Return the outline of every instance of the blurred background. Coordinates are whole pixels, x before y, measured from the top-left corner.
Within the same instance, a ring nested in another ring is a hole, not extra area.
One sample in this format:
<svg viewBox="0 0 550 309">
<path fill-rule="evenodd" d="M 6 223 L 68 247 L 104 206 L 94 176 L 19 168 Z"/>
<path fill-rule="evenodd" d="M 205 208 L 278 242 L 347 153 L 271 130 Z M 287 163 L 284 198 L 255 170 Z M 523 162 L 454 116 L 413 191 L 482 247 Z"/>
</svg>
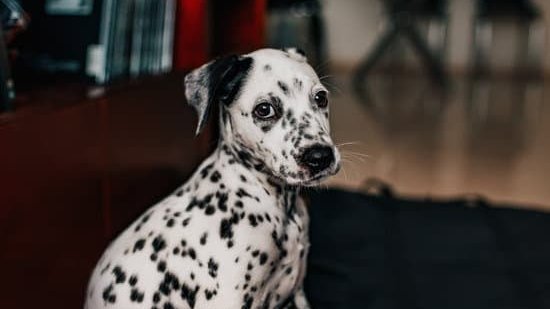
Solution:
<svg viewBox="0 0 550 309">
<path fill-rule="evenodd" d="M 106 243 L 146 209 L 183 182 L 216 143 L 215 122 L 198 139 L 193 136 L 196 117 L 184 100 L 182 80 L 186 72 L 220 55 L 249 52 L 262 47 L 282 48 L 292 46 L 301 47 L 331 93 L 331 124 L 334 138 L 343 155 L 343 168 L 326 186 L 362 193 L 366 180 L 373 177 L 406 197 L 446 199 L 482 197 L 519 210 L 548 212 L 550 208 L 550 105 L 546 103 L 550 88 L 547 77 L 550 72 L 550 2 L 540 0 L 165 0 L 0 0 L 0 244 L 0 270 L 8 279 L 1 289 L 8 292 L 0 301 L 4 308 L 36 308 L 62 297 L 71 309 L 80 305 L 88 273 Z M 20 297 L 18 286 L 45 285 L 31 298 Z"/>
</svg>

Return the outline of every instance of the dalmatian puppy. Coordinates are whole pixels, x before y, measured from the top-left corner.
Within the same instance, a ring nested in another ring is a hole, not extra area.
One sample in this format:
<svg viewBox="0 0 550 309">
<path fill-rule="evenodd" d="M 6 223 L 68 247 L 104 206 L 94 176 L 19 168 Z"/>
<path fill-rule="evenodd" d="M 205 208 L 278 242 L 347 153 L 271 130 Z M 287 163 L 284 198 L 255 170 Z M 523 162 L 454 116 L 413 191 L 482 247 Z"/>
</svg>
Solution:
<svg viewBox="0 0 550 309">
<path fill-rule="evenodd" d="M 329 135 L 328 92 L 302 54 L 295 49 L 281 50 L 264 49 L 240 56 L 231 56 L 215 60 L 188 74 L 185 79 L 185 92 L 188 103 L 198 111 L 198 134 L 204 126 L 208 115 L 216 104 L 219 112 L 220 139 L 216 149 L 199 167 L 192 177 L 171 195 L 149 209 L 108 246 L 92 274 L 86 296 L 85 309 L 114 308 L 140 308 L 155 309 L 186 308 L 309 308 L 302 286 L 305 273 L 308 248 L 308 214 L 299 194 L 300 187 L 314 185 L 338 171 L 340 156 Z"/>
</svg>

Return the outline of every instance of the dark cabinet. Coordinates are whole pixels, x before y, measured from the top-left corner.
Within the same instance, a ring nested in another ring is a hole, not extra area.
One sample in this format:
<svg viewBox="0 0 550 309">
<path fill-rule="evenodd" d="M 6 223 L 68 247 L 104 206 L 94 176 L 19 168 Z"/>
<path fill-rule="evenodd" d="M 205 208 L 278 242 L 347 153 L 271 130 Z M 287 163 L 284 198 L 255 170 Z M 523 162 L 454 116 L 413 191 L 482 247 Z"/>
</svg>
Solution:
<svg viewBox="0 0 550 309">
<path fill-rule="evenodd" d="M 185 102 L 181 73 L 134 82 L 130 82 L 107 89 L 90 90 L 80 86 L 57 86 L 53 89 L 20 95 L 31 107 L 23 107 L 14 114 L 0 115 L 0 272 L 1 308 L 81 308 L 88 276 L 107 243 L 144 210 L 168 194 L 185 181 L 213 146 L 211 128 L 198 137 L 194 137 L 195 115 Z"/>
</svg>

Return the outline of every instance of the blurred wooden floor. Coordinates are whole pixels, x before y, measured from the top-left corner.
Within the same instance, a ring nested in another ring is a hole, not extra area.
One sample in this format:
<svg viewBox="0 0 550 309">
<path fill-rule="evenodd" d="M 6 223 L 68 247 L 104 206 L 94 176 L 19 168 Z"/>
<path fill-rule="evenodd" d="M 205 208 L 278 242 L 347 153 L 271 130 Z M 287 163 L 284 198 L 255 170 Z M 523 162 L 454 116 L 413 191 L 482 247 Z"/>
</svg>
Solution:
<svg viewBox="0 0 550 309">
<path fill-rule="evenodd" d="M 464 77 L 453 79 L 447 92 L 443 94 L 424 77 L 412 75 L 391 76 L 387 75 L 375 75 L 365 83 L 367 91 L 360 95 L 351 90 L 348 74 L 341 74 L 327 80 L 333 90 L 331 105 L 332 128 L 336 141 L 341 144 L 344 155 L 344 167 L 338 175 L 330 181 L 330 185 L 356 189 L 366 178 L 375 177 L 388 182 L 401 194 L 419 196 L 454 197 L 470 194 L 479 194 L 496 201 L 526 204 L 532 207 L 550 211 L 550 103 L 549 99 L 550 82 L 505 78 L 483 79 L 474 81 Z"/>
</svg>

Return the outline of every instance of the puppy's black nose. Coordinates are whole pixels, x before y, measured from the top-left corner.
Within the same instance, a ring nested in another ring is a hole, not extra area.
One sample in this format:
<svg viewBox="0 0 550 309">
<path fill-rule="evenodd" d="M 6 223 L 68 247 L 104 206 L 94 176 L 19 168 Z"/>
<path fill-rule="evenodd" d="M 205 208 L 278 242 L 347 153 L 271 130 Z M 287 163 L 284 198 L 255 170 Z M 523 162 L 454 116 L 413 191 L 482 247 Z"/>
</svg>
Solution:
<svg viewBox="0 0 550 309">
<path fill-rule="evenodd" d="M 314 175 L 328 168 L 335 160 L 333 151 L 331 147 L 327 146 L 316 145 L 305 149 L 300 158 L 300 163 L 307 167 L 311 174 Z"/>
</svg>

